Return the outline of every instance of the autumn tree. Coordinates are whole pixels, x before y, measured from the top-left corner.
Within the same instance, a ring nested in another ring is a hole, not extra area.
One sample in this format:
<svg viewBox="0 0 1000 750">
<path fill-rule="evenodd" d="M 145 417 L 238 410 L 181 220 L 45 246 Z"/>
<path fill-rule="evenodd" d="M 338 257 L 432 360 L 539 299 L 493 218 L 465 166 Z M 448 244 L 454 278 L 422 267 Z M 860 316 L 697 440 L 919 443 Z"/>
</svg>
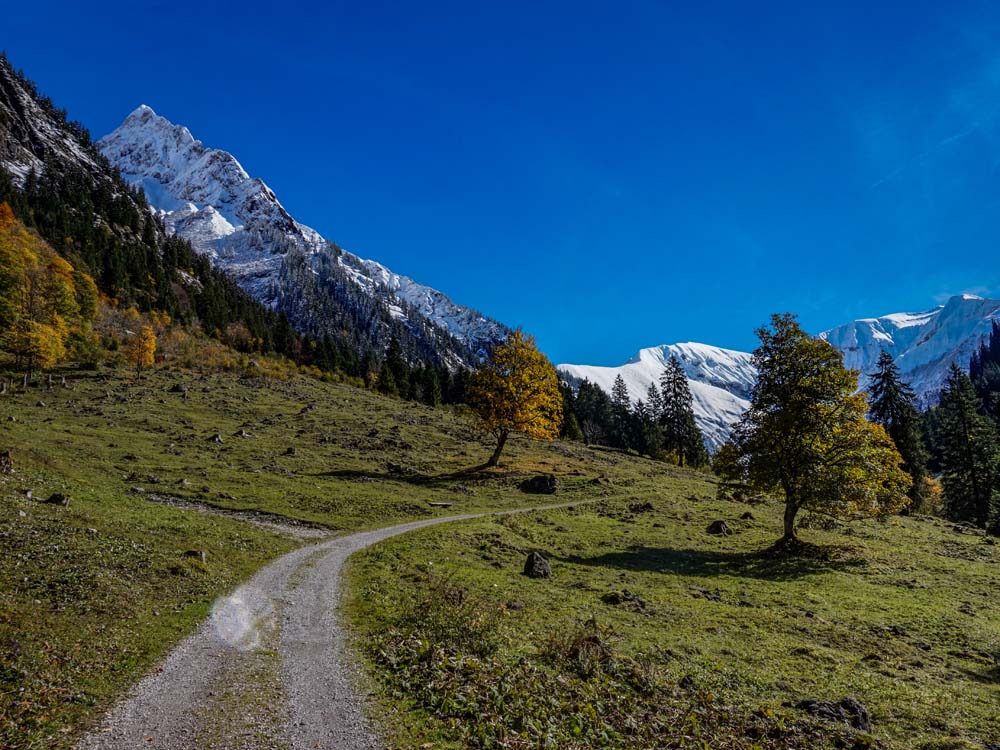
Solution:
<svg viewBox="0 0 1000 750">
<path fill-rule="evenodd" d="M 153 327 L 144 323 L 128 340 L 126 350 L 129 361 L 136 365 L 136 374 L 140 373 L 143 367 L 147 367 L 154 364 L 157 339 Z"/>
<path fill-rule="evenodd" d="M 482 428 L 496 437 L 498 443 L 486 466 L 497 466 L 510 432 L 520 432 L 534 439 L 553 439 L 557 437 L 562 423 L 563 399 L 555 369 L 549 361 L 537 348 L 534 338 L 519 329 L 510 334 L 506 341 L 495 346 L 487 360 L 473 376 L 468 387 L 467 396 Z"/>
<path fill-rule="evenodd" d="M 791 314 L 773 315 L 770 327 L 757 330 L 761 345 L 754 351 L 752 361 L 758 372 L 749 407 L 734 431 L 733 444 L 716 463 L 725 480 L 740 479 L 756 491 L 779 494 L 785 502 L 783 545 L 796 540 L 796 516 L 801 509 L 842 518 L 898 512 L 908 501 L 906 494 L 912 480 L 900 467 L 902 459 L 884 428 L 866 421 L 867 405 L 864 396 L 857 394 L 857 373 L 843 367 L 841 356 L 828 342 L 806 335 Z"/>
<path fill-rule="evenodd" d="M 0 347 L 12 353 L 29 375 L 36 370 L 51 367 L 66 356 L 66 344 L 70 335 L 89 327 L 97 308 L 97 291 L 92 279 L 78 270 L 51 249 L 43 240 L 18 222 L 7 204 L 0 204 Z"/>
</svg>

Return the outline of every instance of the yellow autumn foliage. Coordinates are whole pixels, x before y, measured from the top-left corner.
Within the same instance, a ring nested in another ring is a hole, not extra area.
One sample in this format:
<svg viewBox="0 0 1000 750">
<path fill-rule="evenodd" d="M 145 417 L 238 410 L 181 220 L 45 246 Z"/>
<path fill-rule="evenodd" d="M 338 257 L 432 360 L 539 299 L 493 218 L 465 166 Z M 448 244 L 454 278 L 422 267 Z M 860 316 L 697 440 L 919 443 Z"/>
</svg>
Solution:
<svg viewBox="0 0 1000 750">
<path fill-rule="evenodd" d="M 496 465 L 510 432 L 520 432 L 534 439 L 552 439 L 558 437 L 563 415 L 563 402 L 555 369 L 546 357 L 538 349 L 534 338 L 518 329 L 494 349 L 487 361 L 473 376 L 468 392 L 468 399 L 477 416 L 481 428 L 497 437 L 498 445 L 488 465 Z"/>
<path fill-rule="evenodd" d="M 151 366 L 155 360 L 155 356 L 157 339 L 152 325 L 145 324 L 128 339 L 126 350 L 129 361 L 136 365 L 137 373 L 145 367 Z"/>
<path fill-rule="evenodd" d="M 19 364 L 29 371 L 50 368 L 66 357 L 66 344 L 71 334 L 87 330 L 97 310 L 97 289 L 92 279 L 56 253 L 41 238 L 18 221 L 7 204 L 0 204 L 0 348 L 14 354 Z"/>
</svg>

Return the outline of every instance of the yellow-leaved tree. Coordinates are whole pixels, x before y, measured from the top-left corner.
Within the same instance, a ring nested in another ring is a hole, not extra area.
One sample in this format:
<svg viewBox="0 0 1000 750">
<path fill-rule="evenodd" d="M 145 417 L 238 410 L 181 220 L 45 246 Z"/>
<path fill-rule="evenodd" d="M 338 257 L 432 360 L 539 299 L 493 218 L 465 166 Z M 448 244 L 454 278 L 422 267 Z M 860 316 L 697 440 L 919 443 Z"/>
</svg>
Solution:
<svg viewBox="0 0 1000 750">
<path fill-rule="evenodd" d="M 29 377 L 34 370 L 50 368 L 66 356 L 66 345 L 71 334 L 88 331 L 96 310 L 97 291 L 93 280 L 86 274 L 77 270 L 48 246 L 41 238 L 18 221 L 7 203 L 0 205 L 0 347 L 14 355 Z"/>
<path fill-rule="evenodd" d="M 497 466 L 510 432 L 520 432 L 534 439 L 553 439 L 558 437 L 563 417 L 563 401 L 555 368 L 538 349 L 534 338 L 518 329 L 494 348 L 487 360 L 473 375 L 468 392 L 468 401 L 476 413 L 481 428 L 495 436 L 498 444 L 486 466 Z"/>
<path fill-rule="evenodd" d="M 151 366 L 155 360 L 156 345 L 157 341 L 153 326 L 145 324 L 127 340 L 127 355 L 130 361 L 136 365 L 136 373 L 140 373 L 143 367 Z"/>
</svg>

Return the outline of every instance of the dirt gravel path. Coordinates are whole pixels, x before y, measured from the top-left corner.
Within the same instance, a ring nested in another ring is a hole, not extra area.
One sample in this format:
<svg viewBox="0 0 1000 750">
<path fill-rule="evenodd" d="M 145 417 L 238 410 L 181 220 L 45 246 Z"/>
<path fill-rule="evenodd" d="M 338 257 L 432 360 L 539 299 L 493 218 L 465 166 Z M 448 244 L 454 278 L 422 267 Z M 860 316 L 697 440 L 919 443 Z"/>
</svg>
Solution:
<svg viewBox="0 0 1000 750">
<path fill-rule="evenodd" d="M 211 616 L 104 716 L 100 725 L 77 743 L 78 750 L 120 750 L 140 748 L 242 750 L 304 749 L 339 750 L 371 750 L 379 747 L 376 733 L 366 722 L 363 697 L 353 689 L 358 683 L 358 668 L 348 649 L 348 635 L 338 615 L 343 564 L 351 554 L 388 538 L 428 526 L 495 514 L 475 513 L 422 520 L 331 539 L 297 549 L 261 569 L 249 582 L 215 604 Z M 502 511 L 499 515 L 569 507 L 579 502 Z"/>
</svg>

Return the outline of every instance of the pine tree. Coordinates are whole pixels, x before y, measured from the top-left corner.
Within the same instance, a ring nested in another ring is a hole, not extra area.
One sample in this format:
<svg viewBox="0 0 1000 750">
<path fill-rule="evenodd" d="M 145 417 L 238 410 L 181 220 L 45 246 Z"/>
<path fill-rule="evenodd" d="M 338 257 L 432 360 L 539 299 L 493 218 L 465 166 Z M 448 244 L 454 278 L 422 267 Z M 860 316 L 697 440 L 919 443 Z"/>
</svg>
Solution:
<svg viewBox="0 0 1000 750">
<path fill-rule="evenodd" d="M 578 417 L 583 438 L 586 444 L 607 444 L 613 431 L 612 422 L 612 411 L 610 398 L 601 388 L 585 379 L 578 388 L 575 400 L 575 409 Z"/>
<path fill-rule="evenodd" d="M 903 469 L 912 477 L 912 483 L 908 495 L 911 500 L 910 508 L 920 511 L 924 509 L 928 500 L 930 487 L 927 475 L 928 454 L 923 441 L 920 415 L 917 409 L 914 391 L 901 377 L 899 370 L 889 352 L 883 351 L 877 363 L 877 371 L 871 375 L 869 414 L 872 421 L 883 426 L 891 437 L 904 461 Z"/>
<path fill-rule="evenodd" d="M 993 320 L 992 329 L 988 340 L 982 342 L 978 351 L 973 353 L 970 363 L 970 377 L 983 403 L 984 411 L 1000 425 L 1000 322 Z"/>
<path fill-rule="evenodd" d="M 707 456 L 700 430 L 697 426 L 693 409 L 693 400 L 686 374 L 678 358 L 672 354 L 661 377 L 660 384 L 662 403 L 660 422 L 663 429 L 663 441 L 664 449 L 676 455 L 680 465 L 690 464 L 697 465 L 705 463 Z"/>
<path fill-rule="evenodd" d="M 628 450 L 630 444 L 631 402 L 627 387 L 620 373 L 614 381 L 611 393 L 612 438 L 612 444 L 616 447 Z"/>
<path fill-rule="evenodd" d="M 983 527 L 997 522 L 1000 511 L 1000 496 L 997 491 L 1000 465 L 1000 447 L 995 425 L 980 413 L 981 404 L 971 380 L 957 365 L 953 364 L 944 388 L 941 393 L 938 414 L 940 420 L 941 462 L 945 512 L 950 520 L 970 522 Z"/>
<path fill-rule="evenodd" d="M 655 382 L 652 382 L 647 390 L 647 396 L 646 401 L 649 411 L 649 416 L 653 422 L 658 423 L 662 417 L 663 409 L 663 398 Z"/>
</svg>

